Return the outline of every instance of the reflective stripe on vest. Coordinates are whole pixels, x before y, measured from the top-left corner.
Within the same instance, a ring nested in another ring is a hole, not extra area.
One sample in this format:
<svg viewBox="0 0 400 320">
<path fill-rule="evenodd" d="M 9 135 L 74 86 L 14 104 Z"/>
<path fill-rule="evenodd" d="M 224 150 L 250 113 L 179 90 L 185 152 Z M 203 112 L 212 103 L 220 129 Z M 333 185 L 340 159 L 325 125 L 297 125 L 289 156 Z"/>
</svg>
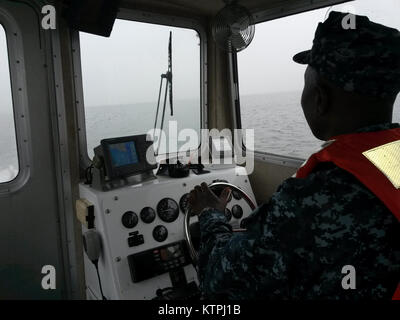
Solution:
<svg viewBox="0 0 400 320">
<path fill-rule="evenodd" d="M 400 128 L 382 131 L 351 134 L 339 136 L 332 138 L 332 143 L 320 151 L 312 155 L 302 167 L 296 173 L 296 178 L 306 178 L 320 162 L 331 162 L 354 176 L 379 198 L 400 222 Z M 400 300 L 400 283 L 393 297 L 393 300 Z"/>
</svg>

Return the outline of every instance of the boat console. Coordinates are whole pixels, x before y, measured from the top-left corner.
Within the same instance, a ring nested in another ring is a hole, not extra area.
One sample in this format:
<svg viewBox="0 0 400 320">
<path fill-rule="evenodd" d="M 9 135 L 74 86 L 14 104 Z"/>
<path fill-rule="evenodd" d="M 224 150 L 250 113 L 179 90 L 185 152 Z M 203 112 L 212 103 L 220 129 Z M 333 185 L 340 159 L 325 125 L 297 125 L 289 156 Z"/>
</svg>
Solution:
<svg viewBox="0 0 400 320">
<path fill-rule="evenodd" d="M 95 230 L 99 236 L 101 252 L 98 258 L 98 276 L 95 264 L 89 259 L 88 254 L 84 254 L 87 299 L 101 299 L 103 294 L 106 299 L 198 299 L 200 295 L 196 270 L 193 264 L 184 230 L 185 215 L 187 210 L 189 193 L 195 186 L 205 182 L 209 184 L 222 181 L 234 185 L 254 200 L 254 195 L 244 168 L 231 165 L 216 167 L 210 166 L 200 174 L 195 170 L 190 170 L 189 175 L 179 178 L 173 178 L 167 174 L 155 175 L 151 178 L 109 189 L 99 188 L 89 184 L 80 183 L 80 201 L 84 201 L 84 213 L 80 219 L 83 224 L 83 235 L 90 230 Z M 229 222 L 235 230 L 240 228 L 242 219 L 251 213 L 251 208 L 239 192 L 233 191 L 225 213 Z M 119 155 L 119 161 L 114 158 L 116 154 L 109 153 L 108 167 L 122 162 L 128 169 L 128 161 L 138 162 L 140 158 L 135 156 L 128 157 Z M 193 243 L 198 247 L 199 239 L 199 231 L 197 217 L 192 217 L 190 226 Z M 132 152 L 133 145 L 125 139 L 128 152 Z M 150 168 L 151 172 L 157 169 Z M 139 166 L 140 170 L 145 166 Z"/>
</svg>

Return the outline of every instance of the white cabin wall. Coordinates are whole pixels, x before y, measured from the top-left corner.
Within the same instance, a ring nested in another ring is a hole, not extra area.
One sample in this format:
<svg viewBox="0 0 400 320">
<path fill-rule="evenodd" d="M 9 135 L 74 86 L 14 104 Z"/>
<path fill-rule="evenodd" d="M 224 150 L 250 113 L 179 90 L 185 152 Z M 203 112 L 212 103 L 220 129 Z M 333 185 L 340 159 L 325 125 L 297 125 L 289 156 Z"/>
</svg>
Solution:
<svg viewBox="0 0 400 320">
<path fill-rule="evenodd" d="M 281 183 L 286 179 L 292 176 L 297 170 L 298 166 L 290 166 L 277 164 L 269 162 L 262 160 L 256 159 L 255 161 L 253 173 L 249 176 L 251 185 L 256 198 L 258 205 L 268 201 Z"/>
</svg>

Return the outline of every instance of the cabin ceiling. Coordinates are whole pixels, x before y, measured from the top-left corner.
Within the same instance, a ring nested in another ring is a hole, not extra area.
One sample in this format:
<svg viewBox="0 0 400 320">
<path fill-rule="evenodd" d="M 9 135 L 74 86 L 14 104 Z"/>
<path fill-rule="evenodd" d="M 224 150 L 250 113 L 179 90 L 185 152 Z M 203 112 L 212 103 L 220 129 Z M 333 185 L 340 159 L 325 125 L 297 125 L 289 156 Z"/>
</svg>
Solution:
<svg viewBox="0 0 400 320">
<path fill-rule="evenodd" d="M 140 8 L 148 8 L 169 10 L 174 10 L 188 12 L 203 16 L 212 16 L 214 15 L 225 6 L 225 2 L 222 0 L 199 0 L 195 1 L 191 0 L 125 0 L 124 3 L 131 3 Z M 261 7 L 275 3 L 283 2 L 281 0 L 239 0 L 238 3 L 243 5 L 251 11 L 255 11 Z"/>
<path fill-rule="evenodd" d="M 138 10 L 169 14 L 173 14 L 177 16 L 181 16 L 214 17 L 225 5 L 224 0 L 122 0 L 121 7 L 125 7 Z M 347 0 L 238 0 L 238 4 L 245 6 L 250 12 L 255 13 L 274 8 L 297 5 L 302 7 L 309 6 L 311 7 L 329 5 L 335 3 L 344 2 Z"/>
</svg>

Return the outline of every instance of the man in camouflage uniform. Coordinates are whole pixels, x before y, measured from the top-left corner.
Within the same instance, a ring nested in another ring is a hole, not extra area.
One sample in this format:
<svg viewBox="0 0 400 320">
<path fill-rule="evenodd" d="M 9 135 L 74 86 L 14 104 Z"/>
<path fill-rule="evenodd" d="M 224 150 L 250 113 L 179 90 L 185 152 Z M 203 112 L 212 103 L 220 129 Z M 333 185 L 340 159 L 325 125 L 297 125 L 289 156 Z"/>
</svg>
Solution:
<svg viewBox="0 0 400 320">
<path fill-rule="evenodd" d="M 234 233 L 223 213 L 230 191 L 226 189 L 218 199 L 204 183 L 191 191 L 190 201 L 193 213 L 200 214 L 201 243 L 199 259 L 199 277 L 202 290 L 206 298 L 258 299 L 391 299 L 400 279 L 400 227 L 396 218 L 380 200 L 355 177 L 332 163 L 327 162 L 317 166 L 309 176 L 303 179 L 293 178 L 284 181 L 269 201 L 258 208 L 245 221 L 246 232 Z M 356 30 L 346 30 L 341 26 L 345 14 L 332 12 L 327 20 L 318 26 L 312 50 L 298 54 L 293 58 L 297 63 L 308 64 L 302 101 L 302 106 L 307 120 L 315 136 L 326 141 L 336 135 L 360 132 L 374 132 L 400 127 L 392 122 L 393 105 L 400 88 L 400 34 L 397 30 L 373 23 L 366 17 L 356 16 Z M 342 286 L 342 267 L 350 264 L 356 269 L 356 290 L 345 290 Z"/>
</svg>

